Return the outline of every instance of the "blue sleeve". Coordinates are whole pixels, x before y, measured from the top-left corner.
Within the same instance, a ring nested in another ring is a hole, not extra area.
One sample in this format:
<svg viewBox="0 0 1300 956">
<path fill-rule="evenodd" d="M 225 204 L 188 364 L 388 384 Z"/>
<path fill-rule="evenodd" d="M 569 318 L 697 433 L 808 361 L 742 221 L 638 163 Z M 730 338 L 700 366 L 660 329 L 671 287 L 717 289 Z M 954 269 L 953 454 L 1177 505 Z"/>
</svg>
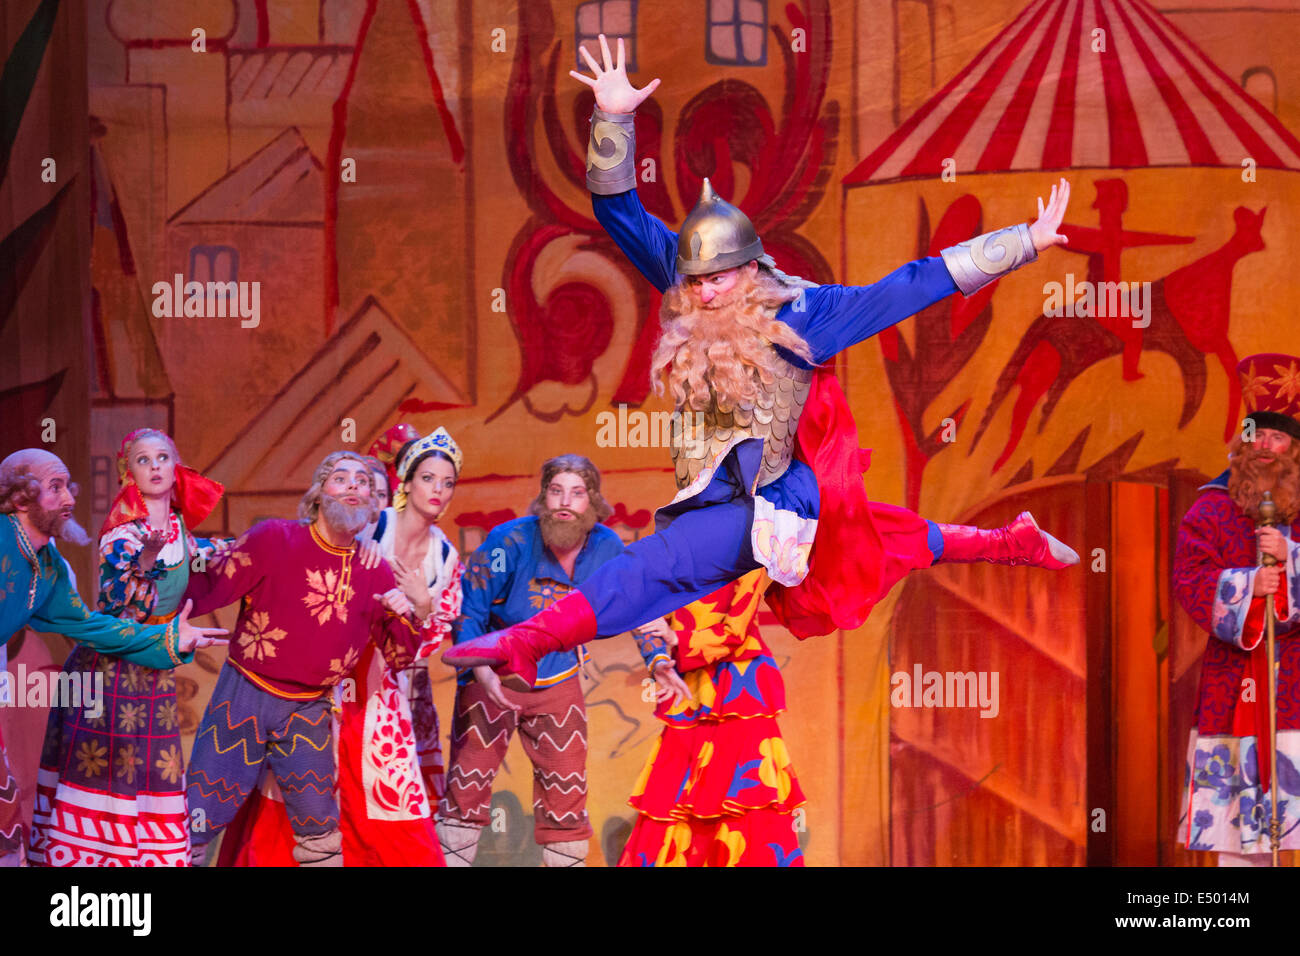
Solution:
<svg viewBox="0 0 1300 956">
<path fill-rule="evenodd" d="M 653 675 L 656 666 L 662 662 L 672 663 L 672 658 L 667 643 L 661 638 L 655 635 L 643 632 L 639 629 L 630 632 L 636 644 L 648 671 Z"/>
<path fill-rule="evenodd" d="M 824 362 L 845 349 L 869 338 L 956 292 L 956 286 L 941 257 L 929 257 L 908 263 L 873 284 L 866 286 L 824 285 L 807 290 L 803 299 L 783 308 L 780 318 L 801 334 L 809 345 L 816 363 Z"/>
<path fill-rule="evenodd" d="M 462 597 L 461 614 L 454 629 L 453 643 L 459 643 L 488 633 L 492 605 L 505 594 L 519 562 L 523 560 L 522 535 L 507 524 L 494 528 L 470 557 L 461 580 Z"/>
<path fill-rule="evenodd" d="M 644 208 L 635 190 L 611 196 L 592 195 L 593 207 L 596 218 L 634 266 L 662 293 L 676 283 L 676 264 L 678 236 Z"/>
<path fill-rule="evenodd" d="M 231 538 L 219 538 L 193 537 L 193 541 L 195 546 L 196 551 L 204 552 L 210 556 L 215 552 L 229 546 L 233 545 L 235 539 Z"/>
</svg>

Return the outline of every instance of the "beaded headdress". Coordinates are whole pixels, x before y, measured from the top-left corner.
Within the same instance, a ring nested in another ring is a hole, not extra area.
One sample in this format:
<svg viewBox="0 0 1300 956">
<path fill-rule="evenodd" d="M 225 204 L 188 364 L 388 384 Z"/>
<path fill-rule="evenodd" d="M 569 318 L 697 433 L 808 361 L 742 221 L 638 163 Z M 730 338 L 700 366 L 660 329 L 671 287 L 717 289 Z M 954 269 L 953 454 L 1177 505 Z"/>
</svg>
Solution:
<svg viewBox="0 0 1300 956">
<path fill-rule="evenodd" d="M 450 457 L 456 476 L 460 473 L 463 461 L 461 450 L 445 429 L 440 427 L 432 433 L 410 444 L 397 462 L 397 481 L 393 489 L 392 501 L 395 510 L 400 511 L 404 509 L 406 502 L 406 495 L 403 487 L 408 477 L 409 466 L 426 453 L 434 451 L 440 452 Z"/>
</svg>

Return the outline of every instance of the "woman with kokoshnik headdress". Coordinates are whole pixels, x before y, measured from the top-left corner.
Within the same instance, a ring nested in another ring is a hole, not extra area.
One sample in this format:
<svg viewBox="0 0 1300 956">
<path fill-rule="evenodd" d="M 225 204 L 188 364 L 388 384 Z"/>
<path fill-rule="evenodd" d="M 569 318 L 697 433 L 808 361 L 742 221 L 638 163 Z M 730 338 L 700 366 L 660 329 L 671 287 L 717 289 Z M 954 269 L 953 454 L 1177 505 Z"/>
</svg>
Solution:
<svg viewBox="0 0 1300 956">
<path fill-rule="evenodd" d="M 93 687 L 93 700 L 83 699 L 81 707 L 64 706 L 51 709 L 41 758 L 30 860 L 36 866 L 189 866 L 189 827 L 175 673 L 171 670 L 155 670 L 78 644 L 62 669 L 69 682 Z M 177 615 L 195 558 L 206 560 L 228 543 L 223 539 L 196 538 L 190 530 L 207 518 L 222 496 L 222 485 L 183 465 L 172 438 L 160 431 L 146 427 L 131 432 L 123 440 L 116 458 L 121 486 L 100 534 L 100 611 L 146 624 L 165 623 Z"/>
<path fill-rule="evenodd" d="M 603 67 L 581 50 L 595 77 L 570 72 L 596 92 L 586 163 L 595 216 L 633 264 L 662 294 L 662 334 L 650 363 L 656 393 L 672 392 L 677 414 L 672 450 L 679 493 L 656 513 L 656 533 L 637 540 L 572 592 L 531 619 L 459 644 L 444 653 L 443 661 L 459 668 L 488 665 L 530 686 L 540 657 L 631 628 L 688 604 L 762 566 L 774 581 L 765 598 L 782 623 L 800 639 L 858 627 L 889 590 L 907 574 L 942 561 L 978 561 L 1059 569 L 1079 563 L 1075 551 L 1040 529 L 1028 511 L 998 530 L 937 523 L 901 508 L 867 500 L 862 476 L 867 464 L 845 396 L 828 364 L 833 357 L 958 291 L 968 296 L 1067 238 L 1057 233 L 1068 203 L 1069 183 L 1061 179 L 1035 221 L 990 232 L 903 266 L 870 286 L 819 285 L 778 271 L 747 215 L 716 194 L 708 179 L 678 234 L 648 212 L 637 196 L 634 111 L 658 86 L 657 78 L 638 91 L 627 79 L 621 38 L 616 66 L 602 35 Z"/>
<path fill-rule="evenodd" d="M 427 658 L 439 647 L 461 610 L 462 565 L 457 551 L 437 524 L 451 502 L 462 465 L 462 451 L 442 427 L 428 436 L 405 442 L 394 457 L 393 504 L 382 511 L 368 535 L 392 568 L 398 584 L 422 621 L 432 617 L 435 623 L 410 667 L 395 671 L 373 645 L 367 646 L 352 674 L 356 693 L 346 693 L 347 684 L 336 688 L 337 785 L 344 859 L 348 866 L 445 866 L 431 814 L 444 790 L 444 769 L 438 716 L 434 707 Z M 291 866 L 293 843 L 287 815 L 271 782 L 246 805 L 223 839 L 219 865 Z"/>
</svg>

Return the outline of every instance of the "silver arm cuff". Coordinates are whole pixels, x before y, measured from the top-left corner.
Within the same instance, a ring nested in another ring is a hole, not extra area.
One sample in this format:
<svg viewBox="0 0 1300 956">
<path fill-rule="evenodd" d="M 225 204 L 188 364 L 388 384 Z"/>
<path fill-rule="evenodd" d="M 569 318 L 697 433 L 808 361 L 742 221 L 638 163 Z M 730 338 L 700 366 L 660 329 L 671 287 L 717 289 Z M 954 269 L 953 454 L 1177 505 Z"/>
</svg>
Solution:
<svg viewBox="0 0 1300 956">
<path fill-rule="evenodd" d="M 957 287 L 965 295 L 969 296 L 988 283 L 1025 264 L 1036 260 L 1037 252 L 1033 243 L 1028 224 L 1023 223 L 978 236 L 941 251 L 941 256 Z"/>
<path fill-rule="evenodd" d="M 596 107 L 591 120 L 586 169 L 588 190 L 599 195 L 614 195 L 629 191 L 636 187 L 636 172 L 634 114 L 608 113 Z"/>
</svg>

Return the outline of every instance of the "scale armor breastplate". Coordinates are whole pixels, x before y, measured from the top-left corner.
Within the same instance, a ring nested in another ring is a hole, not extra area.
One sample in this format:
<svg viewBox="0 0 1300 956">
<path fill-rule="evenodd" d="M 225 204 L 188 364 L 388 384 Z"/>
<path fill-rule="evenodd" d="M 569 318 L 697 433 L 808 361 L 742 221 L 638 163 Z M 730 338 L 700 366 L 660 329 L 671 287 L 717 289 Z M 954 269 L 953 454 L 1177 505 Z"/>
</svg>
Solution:
<svg viewBox="0 0 1300 956">
<path fill-rule="evenodd" d="M 712 397 L 708 410 L 676 416 L 679 423 L 673 428 L 671 450 L 678 490 L 688 487 L 708 463 L 737 436 L 764 438 L 763 458 L 756 487 L 763 487 L 775 481 L 786 471 L 793 454 L 796 428 L 811 387 L 813 371 L 792 365 L 777 356 L 775 360 L 777 376 L 772 386 L 761 393 L 757 405 L 724 409 L 718 408 L 716 394 Z"/>
</svg>

